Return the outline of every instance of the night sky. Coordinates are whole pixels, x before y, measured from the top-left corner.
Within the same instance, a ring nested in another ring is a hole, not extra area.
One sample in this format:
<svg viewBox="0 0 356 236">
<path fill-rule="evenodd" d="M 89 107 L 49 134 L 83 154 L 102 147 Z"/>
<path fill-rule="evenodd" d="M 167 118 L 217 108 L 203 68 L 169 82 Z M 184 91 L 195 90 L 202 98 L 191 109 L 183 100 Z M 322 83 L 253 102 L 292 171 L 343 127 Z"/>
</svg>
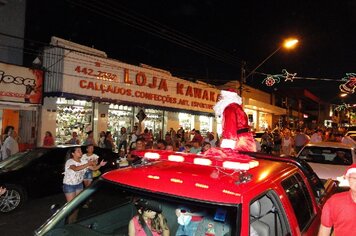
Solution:
<svg viewBox="0 0 356 236">
<path fill-rule="evenodd" d="M 267 1 L 179 0 L 153 0 L 149 1 L 129 0 L 51 0 L 27 0 L 26 38 L 33 41 L 27 41 L 25 50 L 37 49 L 49 43 L 51 36 L 56 36 L 105 51 L 111 57 L 135 65 L 142 63 L 170 71 L 173 75 L 190 80 L 198 79 L 216 85 L 240 79 L 241 60 L 247 61 L 247 70 L 251 70 L 279 46 L 285 37 L 296 36 L 300 41 L 298 47 L 292 51 L 281 50 L 269 59 L 257 72 L 267 74 L 280 74 L 283 68 L 304 78 L 321 78 L 316 80 L 305 79 L 292 82 L 281 82 L 273 87 L 267 87 L 261 83 L 266 76 L 256 73 L 248 79 L 247 83 L 268 91 L 286 88 L 307 88 L 326 101 L 337 103 L 339 81 L 347 73 L 356 72 L 356 0 L 328 1 Z M 36 57 L 28 52 L 25 59 L 30 62 Z M 356 103 L 355 95 L 348 98 L 345 102 Z M 335 81 L 320 80 L 329 78 Z"/>
</svg>

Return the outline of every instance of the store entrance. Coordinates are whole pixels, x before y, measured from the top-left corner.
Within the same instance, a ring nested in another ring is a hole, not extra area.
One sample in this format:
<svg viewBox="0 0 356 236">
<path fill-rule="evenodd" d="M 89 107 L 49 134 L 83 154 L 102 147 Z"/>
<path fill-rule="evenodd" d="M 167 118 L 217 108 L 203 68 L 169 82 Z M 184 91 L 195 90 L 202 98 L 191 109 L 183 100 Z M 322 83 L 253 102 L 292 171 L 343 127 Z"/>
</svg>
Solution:
<svg viewBox="0 0 356 236">
<path fill-rule="evenodd" d="M 162 139 L 163 135 L 162 133 L 163 131 L 163 119 L 164 115 L 163 111 L 159 110 L 149 109 L 145 109 L 145 113 L 147 116 L 143 122 L 144 128 L 144 129 L 147 128 L 148 130 L 152 130 L 154 140 Z"/>
</svg>

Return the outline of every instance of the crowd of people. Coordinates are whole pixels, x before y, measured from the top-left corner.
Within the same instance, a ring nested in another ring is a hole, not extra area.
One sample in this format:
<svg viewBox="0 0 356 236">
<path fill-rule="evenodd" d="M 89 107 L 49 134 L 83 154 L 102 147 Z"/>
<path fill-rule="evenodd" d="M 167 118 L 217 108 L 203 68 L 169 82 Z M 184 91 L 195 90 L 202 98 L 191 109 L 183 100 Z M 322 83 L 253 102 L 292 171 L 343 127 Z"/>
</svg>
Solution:
<svg viewBox="0 0 356 236">
<path fill-rule="evenodd" d="M 92 130 L 87 133 L 87 137 L 82 144 L 85 145 L 92 145 L 110 149 L 118 152 L 120 157 L 128 157 L 130 160 L 130 151 L 137 149 L 151 149 L 168 150 L 193 153 L 204 153 L 212 147 L 220 147 L 220 139 L 212 132 L 206 132 L 202 135 L 200 131 L 195 129 L 187 131 L 181 127 L 176 130 L 171 128 L 166 133 L 162 139 L 155 139 L 152 131 L 146 128 L 141 133 L 136 124 L 129 133 L 127 127 L 121 127 L 120 131 L 113 139 L 113 134 L 109 131 L 101 131 L 96 143 Z M 256 151 L 276 155 L 296 155 L 308 142 L 317 142 L 326 141 L 341 142 L 356 147 L 356 142 L 351 137 L 345 136 L 345 130 L 334 130 L 330 128 L 320 128 L 312 130 L 307 128 L 301 129 L 278 128 L 272 129 L 266 129 L 262 135 L 260 140 L 255 139 L 256 147 Z M 48 146 L 54 145 L 54 141 L 51 133 L 47 130 L 43 145 Z M 65 142 L 69 144 L 80 144 L 77 133 L 73 131 L 71 139 Z"/>
<path fill-rule="evenodd" d="M 280 155 L 294 155 L 298 153 L 304 146 L 310 142 L 316 143 L 324 141 L 325 142 L 339 142 L 350 145 L 356 147 L 356 142 L 350 137 L 345 135 L 345 130 L 334 130 L 330 128 L 320 128 L 313 130 L 305 128 L 303 129 L 287 129 L 289 128 L 279 129 L 277 128 L 273 130 L 267 129 L 261 137 L 261 141 L 259 142 L 256 141 L 257 145 L 257 151 L 264 152 L 269 154 Z"/>
</svg>

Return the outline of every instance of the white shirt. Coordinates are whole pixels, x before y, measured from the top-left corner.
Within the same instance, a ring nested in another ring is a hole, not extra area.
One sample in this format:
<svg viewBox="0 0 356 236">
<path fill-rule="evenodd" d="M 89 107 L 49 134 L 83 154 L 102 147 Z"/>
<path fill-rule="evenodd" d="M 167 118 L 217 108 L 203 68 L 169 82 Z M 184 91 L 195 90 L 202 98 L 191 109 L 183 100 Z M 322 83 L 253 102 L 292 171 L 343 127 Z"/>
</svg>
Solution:
<svg viewBox="0 0 356 236">
<path fill-rule="evenodd" d="M 93 153 L 89 156 L 88 157 L 87 153 L 86 153 L 82 155 L 81 159 L 82 163 L 84 160 L 84 163 L 88 163 L 90 161 L 95 161 L 100 157 L 94 153 Z"/>
<path fill-rule="evenodd" d="M 10 156 L 14 154 L 19 152 L 19 149 L 17 141 L 11 136 L 9 136 L 5 139 L 4 143 L 1 148 L 2 155 L 2 159 L 4 160 L 8 158 L 9 156 L 6 151 L 7 149 L 10 150 Z"/>
<path fill-rule="evenodd" d="M 89 162 L 90 161 L 97 161 L 99 157 L 99 156 L 93 153 L 92 155 L 88 156 L 87 153 L 85 154 L 83 154 L 81 158 L 81 161 L 85 163 L 85 164 Z M 88 169 L 87 167 L 86 170 Z"/>
<path fill-rule="evenodd" d="M 86 168 L 83 169 L 78 171 L 75 171 L 70 168 L 70 166 L 74 165 L 75 166 L 80 166 L 85 164 L 87 163 L 81 160 L 80 162 L 75 161 L 73 158 L 71 158 L 67 160 L 65 164 L 65 169 L 63 181 L 64 184 L 72 185 L 76 185 L 82 183 L 83 181 L 84 175 L 86 171 Z"/>
</svg>

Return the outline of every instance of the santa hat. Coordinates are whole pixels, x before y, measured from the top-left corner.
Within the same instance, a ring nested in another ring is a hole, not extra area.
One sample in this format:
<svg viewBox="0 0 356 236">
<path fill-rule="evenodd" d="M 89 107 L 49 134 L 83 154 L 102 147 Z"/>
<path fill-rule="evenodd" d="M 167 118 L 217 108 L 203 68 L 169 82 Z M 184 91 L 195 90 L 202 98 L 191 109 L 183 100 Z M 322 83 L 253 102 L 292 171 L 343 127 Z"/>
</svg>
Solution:
<svg viewBox="0 0 356 236">
<path fill-rule="evenodd" d="M 356 173 L 356 164 L 352 164 L 347 170 L 345 175 L 347 178 L 350 174 L 355 173 Z"/>
<path fill-rule="evenodd" d="M 236 91 L 232 89 L 227 89 L 229 90 L 221 90 L 221 92 L 220 93 L 223 99 L 226 99 L 234 101 L 240 105 L 242 104 L 242 100 L 240 96 L 238 95 Z"/>
</svg>

